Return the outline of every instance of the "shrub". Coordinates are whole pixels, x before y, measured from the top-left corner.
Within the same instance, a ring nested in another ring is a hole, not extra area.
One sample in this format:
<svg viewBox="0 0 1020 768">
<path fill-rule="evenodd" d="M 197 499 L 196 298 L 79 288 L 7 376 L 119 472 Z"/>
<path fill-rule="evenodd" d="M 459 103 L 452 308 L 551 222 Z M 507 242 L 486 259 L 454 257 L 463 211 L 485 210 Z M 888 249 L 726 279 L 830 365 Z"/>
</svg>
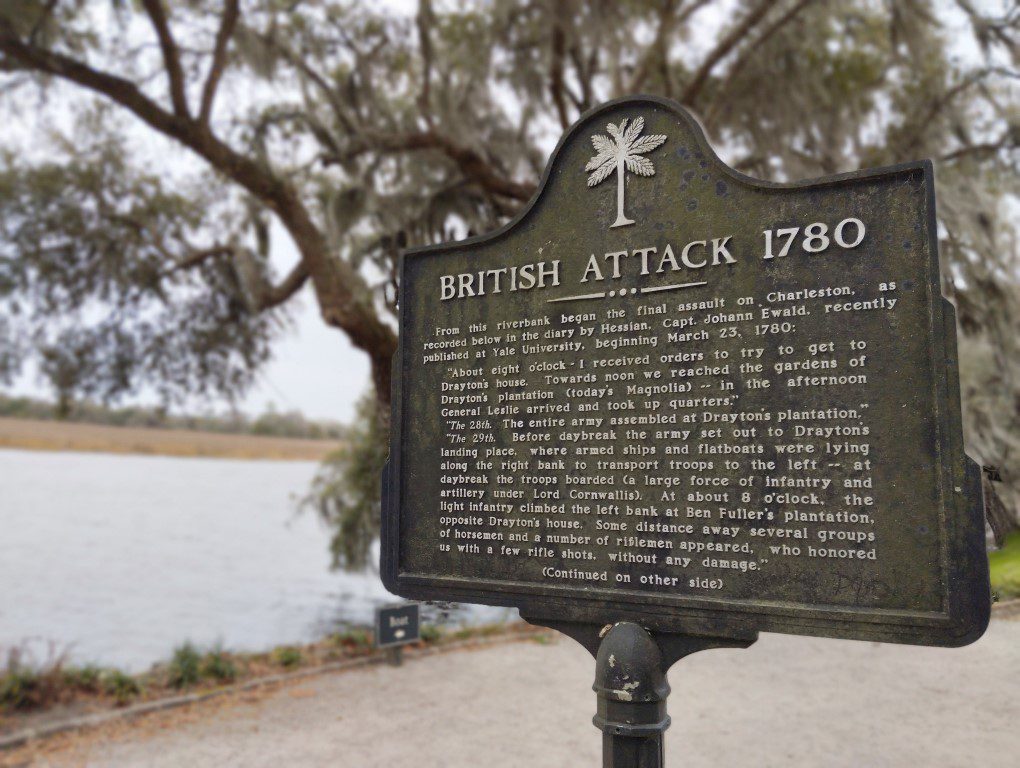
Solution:
<svg viewBox="0 0 1020 768">
<path fill-rule="evenodd" d="M 372 647 L 373 643 L 373 637 L 371 631 L 360 629 L 350 629 L 343 632 L 335 634 L 332 639 L 334 643 L 340 646 L 357 650 L 366 650 Z"/>
<path fill-rule="evenodd" d="M 441 638 L 442 634 L 437 626 L 429 624 L 427 625 L 423 625 L 420 630 L 420 638 L 425 643 L 430 644 L 438 642 Z"/>
<path fill-rule="evenodd" d="M 68 693 L 63 668 L 64 657 L 53 653 L 52 647 L 50 657 L 45 663 L 37 664 L 25 660 L 25 652 L 18 648 L 13 648 L 8 651 L 5 667 L 0 672 L 0 710 L 30 709 L 48 706 L 67 697 Z"/>
<path fill-rule="evenodd" d="M 192 643 L 188 642 L 176 648 L 168 667 L 167 681 L 170 686 L 180 689 L 192 686 L 199 682 L 201 675 L 201 656 Z"/>
<path fill-rule="evenodd" d="M 86 665 L 82 667 L 70 668 L 64 671 L 64 682 L 69 688 L 86 693 L 98 693 L 102 688 L 102 671 L 98 666 L 92 665 Z"/>
<path fill-rule="evenodd" d="M 9 710 L 27 709 L 32 707 L 38 686 L 38 674 L 32 670 L 25 668 L 17 668 L 6 671 L 0 679 L 0 709 Z"/>
<path fill-rule="evenodd" d="M 200 672 L 202 677 L 211 678 L 223 682 L 231 682 L 235 680 L 238 674 L 236 666 L 231 658 L 221 648 L 215 648 L 207 653 L 203 659 Z"/>
<path fill-rule="evenodd" d="M 131 699 L 141 694 L 141 686 L 136 678 L 119 670 L 114 669 L 106 672 L 102 675 L 103 689 L 108 695 L 113 696 L 118 706 L 124 706 L 129 703 Z"/>
<path fill-rule="evenodd" d="M 285 668 L 292 668 L 298 666 L 302 661 L 302 655 L 301 650 L 293 646 L 282 646 L 275 649 L 273 653 L 273 658 L 276 663 Z"/>
</svg>

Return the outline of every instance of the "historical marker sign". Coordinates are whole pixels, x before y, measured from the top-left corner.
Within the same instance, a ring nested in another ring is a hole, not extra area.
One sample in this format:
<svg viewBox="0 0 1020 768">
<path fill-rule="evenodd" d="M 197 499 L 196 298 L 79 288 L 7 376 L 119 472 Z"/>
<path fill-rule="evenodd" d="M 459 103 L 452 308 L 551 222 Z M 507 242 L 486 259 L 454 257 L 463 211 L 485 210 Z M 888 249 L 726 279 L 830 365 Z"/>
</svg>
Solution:
<svg viewBox="0 0 1020 768">
<path fill-rule="evenodd" d="M 922 162 L 786 186 L 764 183 L 736 174 L 714 155 L 695 120 L 673 103 L 644 97 L 616 101 L 584 116 L 559 143 L 536 199 L 513 223 L 491 235 L 406 253 L 401 269 L 400 336 L 383 532 L 383 576 L 389 589 L 402 596 L 519 606 L 525 615 L 585 621 L 633 620 L 660 631 L 719 634 L 760 630 L 958 646 L 979 637 L 990 609 L 978 469 L 963 453 L 953 310 L 940 295 L 931 164 Z"/>
</svg>

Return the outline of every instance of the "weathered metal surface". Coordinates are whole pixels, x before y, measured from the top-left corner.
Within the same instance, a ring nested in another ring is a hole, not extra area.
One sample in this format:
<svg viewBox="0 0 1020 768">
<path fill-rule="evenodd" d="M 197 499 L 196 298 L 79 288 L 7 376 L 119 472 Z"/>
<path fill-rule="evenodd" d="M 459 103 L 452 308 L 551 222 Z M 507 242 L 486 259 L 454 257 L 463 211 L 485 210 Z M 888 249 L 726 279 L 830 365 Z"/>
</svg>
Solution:
<svg viewBox="0 0 1020 768">
<path fill-rule="evenodd" d="M 518 606 L 526 616 L 577 624 L 631 620 L 660 632 L 747 636 L 759 630 L 957 646 L 978 638 L 988 622 L 989 600 L 979 470 L 963 453 L 953 311 L 939 294 L 932 167 L 922 162 L 791 185 L 757 182 L 728 169 L 713 153 L 694 119 L 671 101 L 642 97 L 615 101 L 582 117 L 556 149 L 535 199 L 514 222 L 491 235 L 406 253 L 401 266 L 400 348 L 395 359 L 391 457 L 384 489 L 382 575 L 389 590 L 407 597 Z"/>
<path fill-rule="evenodd" d="M 622 622 L 611 626 L 598 650 L 594 688 L 597 695 L 597 712 L 592 722 L 603 732 L 603 768 L 658 768 L 663 765 L 664 734 L 671 722 L 666 710 L 666 700 L 670 692 L 661 652 L 649 634 L 642 627 L 630 622 Z"/>
</svg>

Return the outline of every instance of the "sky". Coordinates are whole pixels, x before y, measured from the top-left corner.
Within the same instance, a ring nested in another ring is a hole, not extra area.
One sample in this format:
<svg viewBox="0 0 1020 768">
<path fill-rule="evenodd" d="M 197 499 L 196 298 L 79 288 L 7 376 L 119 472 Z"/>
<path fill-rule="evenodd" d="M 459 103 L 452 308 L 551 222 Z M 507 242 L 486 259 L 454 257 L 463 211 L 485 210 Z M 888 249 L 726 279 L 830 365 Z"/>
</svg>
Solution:
<svg viewBox="0 0 1020 768">
<path fill-rule="evenodd" d="M 272 403 L 278 410 L 299 410 L 311 418 L 331 420 L 350 421 L 354 414 L 354 405 L 360 396 L 370 388 L 368 358 L 353 346 L 344 334 L 325 325 L 319 316 L 310 287 L 305 288 L 300 299 L 300 306 L 295 311 L 295 324 L 277 344 L 273 359 L 260 377 L 259 381 L 240 405 L 242 409 L 251 413 L 261 413 Z"/>
</svg>

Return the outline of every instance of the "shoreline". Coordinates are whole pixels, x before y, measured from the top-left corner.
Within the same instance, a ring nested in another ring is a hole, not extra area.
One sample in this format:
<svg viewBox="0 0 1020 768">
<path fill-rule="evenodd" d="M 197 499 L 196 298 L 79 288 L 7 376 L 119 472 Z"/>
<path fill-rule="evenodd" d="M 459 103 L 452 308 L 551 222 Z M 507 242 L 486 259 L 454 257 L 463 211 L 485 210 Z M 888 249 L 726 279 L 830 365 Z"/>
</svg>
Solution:
<svg viewBox="0 0 1020 768">
<path fill-rule="evenodd" d="M 0 448 L 49 452 L 64 451 L 129 455 L 245 459 L 264 459 L 282 461 L 320 461 L 340 446 L 340 441 L 207 432 L 193 430 L 134 427 L 0 417 Z"/>
<path fill-rule="evenodd" d="M 478 765 L 480 755 L 486 767 L 601 765 L 601 734 L 591 724 L 597 704 L 592 689 L 593 659 L 581 646 L 556 633 L 515 642 L 485 641 L 434 649 L 399 668 L 377 663 L 307 676 L 34 740 L 0 755 L 0 765 L 113 768 L 218 768 L 224 765 L 310 767 L 338 764 L 363 767 L 402 766 L 441 768 Z M 1003 671 L 1015 668 L 1020 654 L 1020 622 L 996 619 L 986 636 L 970 647 L 950 650 L 764 633 L 751 648 L 697 653 L 672 669 L 668 710 L 674 724 L 666 736 L 667 763 L 686 766 L 773 765 L 812 767 L 1001 765 L 1015 750 L 1013 735 L 1020 710 L 1020 681 Z"/>
<path fill-rule="evenodd" d="M 205 656 L 216 653 L 238 665 L 238 674 L 229 681 L 206 675 L 187 685 L 176 687 L 165 682 L 170 662 L 158 662 L 147 672 L 132 677 L 140 686 L 130 699 L 119 702 L 111 695 L 98 690 L 91 693 L 73 692 L 68 700 L 29 710 L 0 710 L 0 766 L 4 755 L 32 743 L 63 734 L 93 729 L 112 723 L 130 721 L 153 714 L 259 690 L 272 690 L 302 679 L 385 664 L 389 661 L 386 651 L 375 648 L 370 629 L 352 629 L 306 645 L 280 646 L 260 653 L 234 653 L 218 650 L 206 651 Z M 523 622 L 511 622 L 447 629 L 425 624 L 420 641 L 403 646 L 404 660 L 412 661 L 436 654 L 522 641 L 542 643 L 554 642 L 562 636 L 552 630 Z M 992 621 L 1020 621 L 1020 598 L 993 603 Z M 293 663 L 285 661 L 280 652 L 297 654 Z"/>
<path fill-rule="evenodd" d="M 237 676 L 228 681 L 207 675 L 188 685 L 175 687 L 165 682 L 170 662 L 157 663 L 146 673 L 125 677 L 133 679 L 138 687 L 130 699 L 119 703 L 114 696 L 99 689 L 92 691 L 69 691 L 66 701 L 26 710 L 0 710 L 0 755 L 39 740 L 70 732 L 94 728 L 113 722 L 124 721 L 221 697 L 227 697 L 259 689 L 271 689 L 301 679 L 334 672 L 343 672 L 388 662 L 387 650 L 374 647 L 371 630 L 351 630 L 313 643 L 297 646 L 280 646 L 263 653 L 234 653 L 214 651 L 238 666 Z M 420 641 L 403 646 L 405 658 L 409 661 L 435 654 L 501 643 L 528 640 L 542 642 L 551 636 L 551 631 L 524 623 L 513 622 L 443 631 L 426 624 Z M 288 662 L 281 656 L 281 652 L 294 654 Z M 59 671 L 66 676 L 73 669 Z"/>
</svg>

